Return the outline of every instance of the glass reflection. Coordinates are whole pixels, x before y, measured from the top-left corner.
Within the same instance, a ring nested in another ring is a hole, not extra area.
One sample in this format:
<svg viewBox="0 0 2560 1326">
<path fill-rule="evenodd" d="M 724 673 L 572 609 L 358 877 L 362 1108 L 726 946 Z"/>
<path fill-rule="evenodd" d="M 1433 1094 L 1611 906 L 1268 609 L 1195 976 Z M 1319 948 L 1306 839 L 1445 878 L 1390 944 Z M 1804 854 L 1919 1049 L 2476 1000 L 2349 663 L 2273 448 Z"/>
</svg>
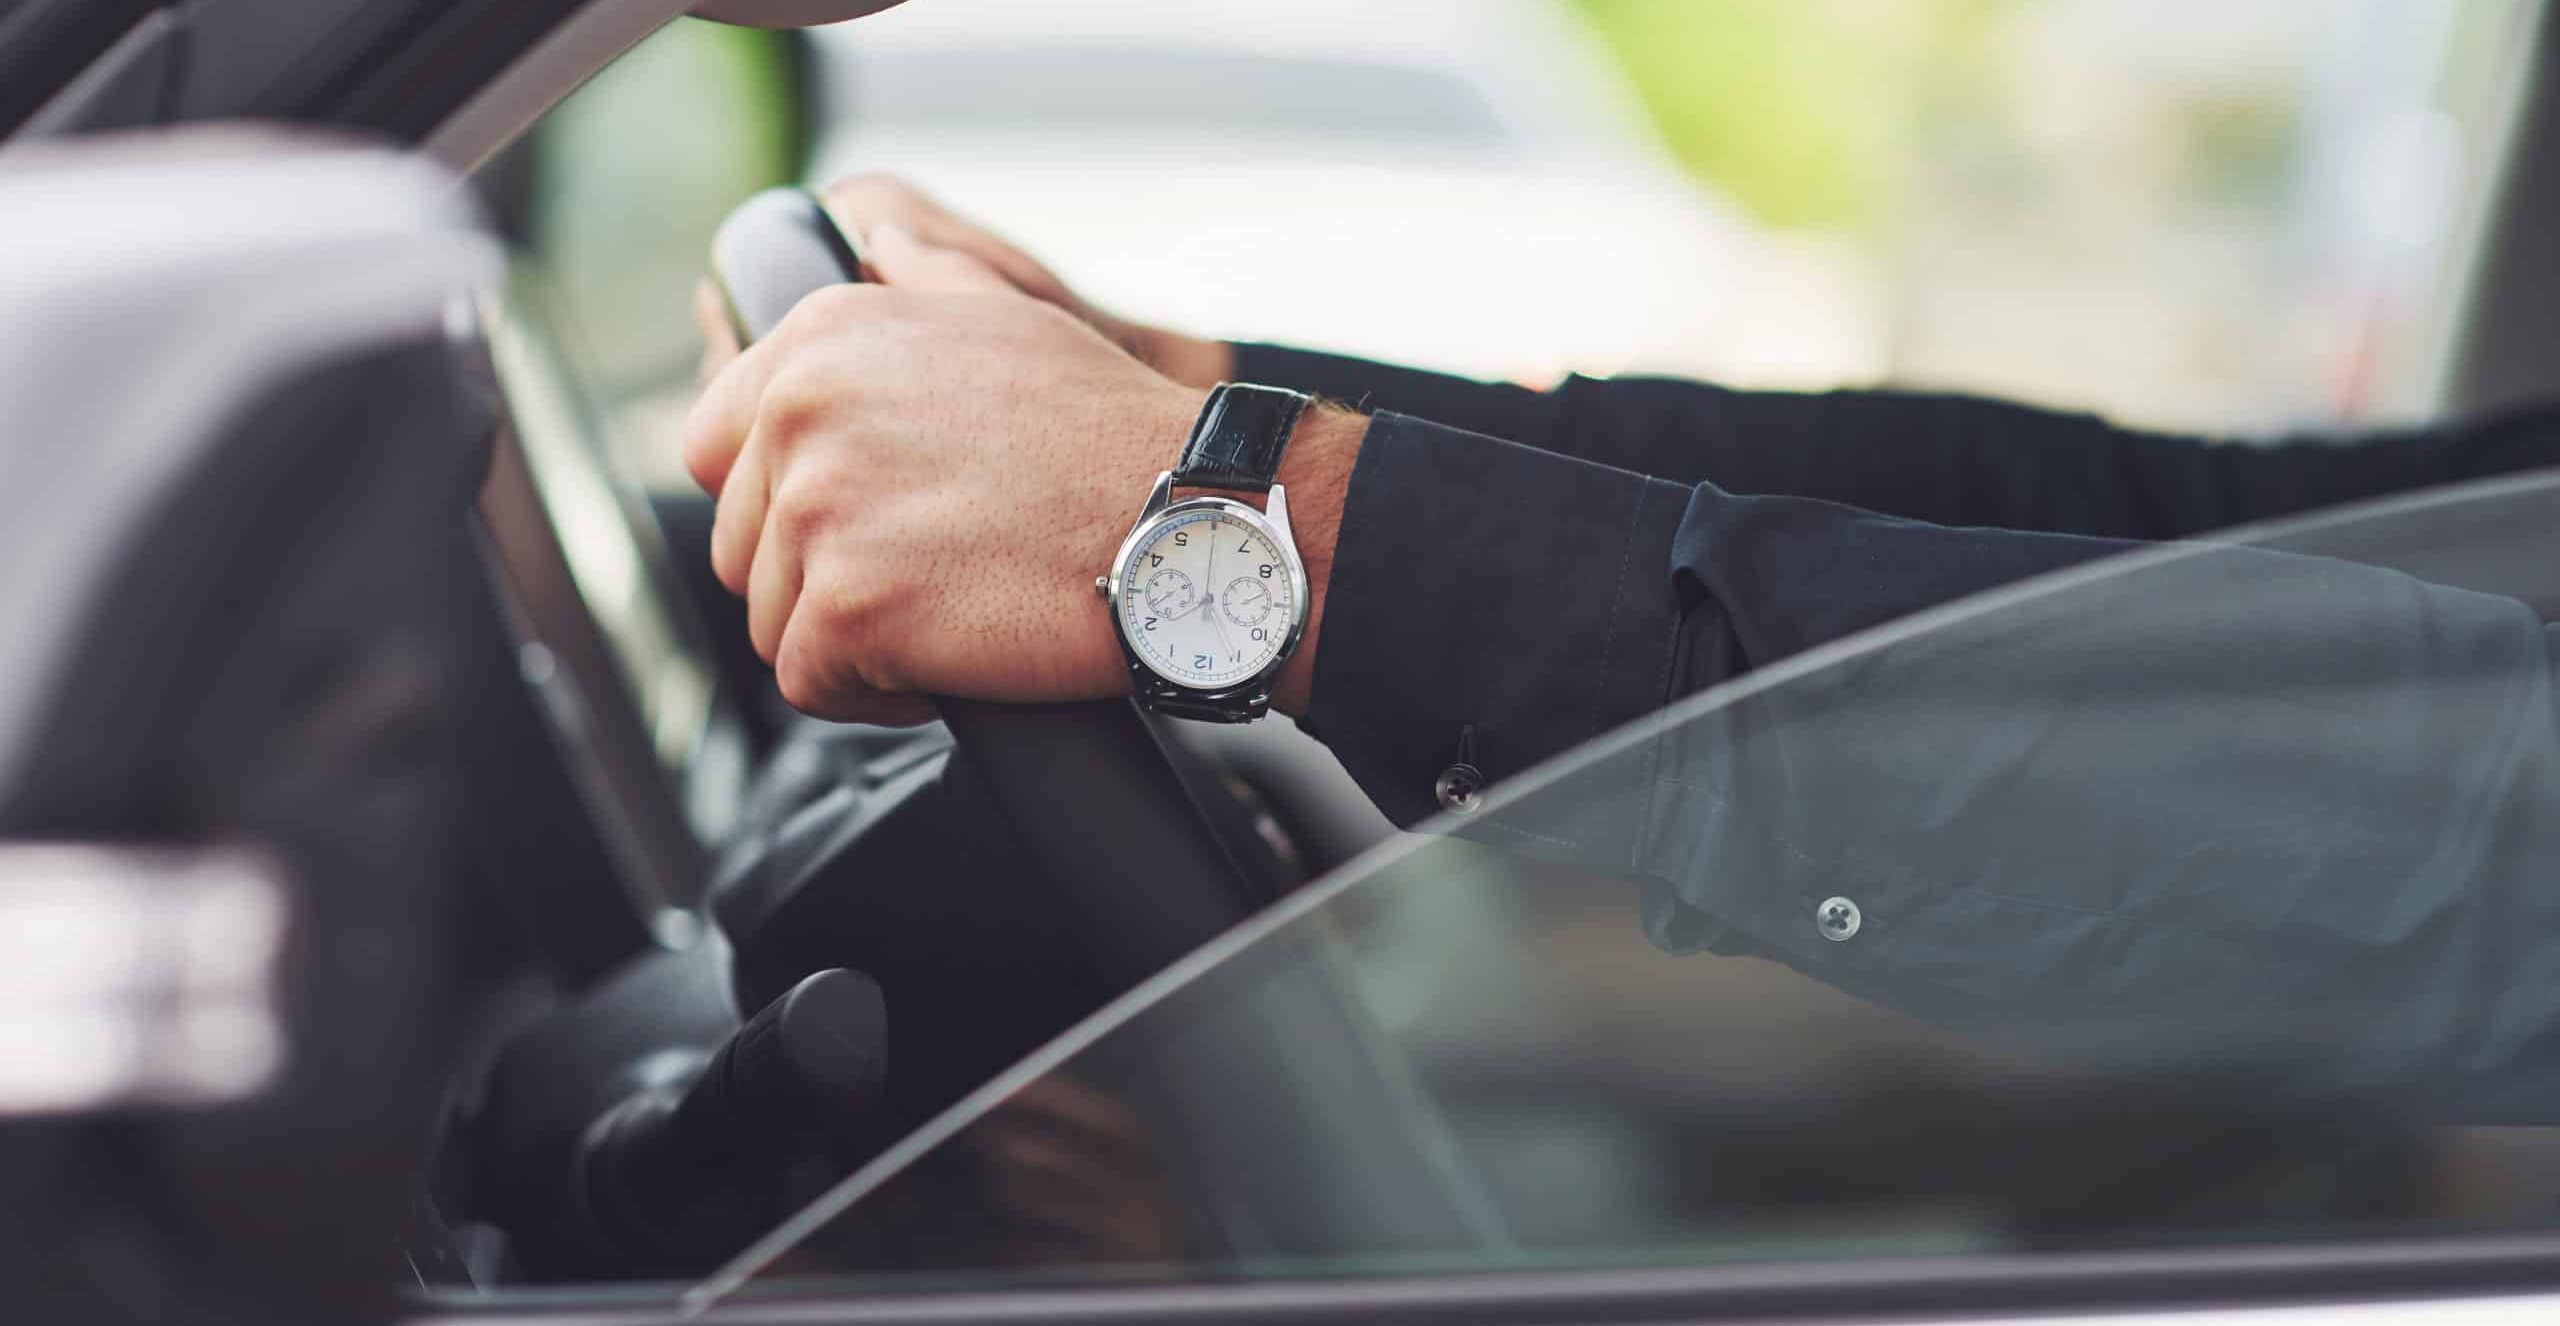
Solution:
<svg viewBox="0 0 2560 1326">
<path fill-rule="evenodd" d="M 1511 788 L 1485 812 L 1389 847 L 1192 958 L 890 1153 L 696 1293 L 711 1299 L 754 1277 L 937 1270 L 1173 1279 L 2095 1248 L 2540 1222 L 2560 1192 L 2560 952 L 2547 864 L 2558 859 L 2549 628 L 2560 479 L 2545 475 L 2419 497 L 2270 529 L 2247 541 L 2156 549 L 1962 604 L 1794 660 L 1674 708 Z"/>
</svg>

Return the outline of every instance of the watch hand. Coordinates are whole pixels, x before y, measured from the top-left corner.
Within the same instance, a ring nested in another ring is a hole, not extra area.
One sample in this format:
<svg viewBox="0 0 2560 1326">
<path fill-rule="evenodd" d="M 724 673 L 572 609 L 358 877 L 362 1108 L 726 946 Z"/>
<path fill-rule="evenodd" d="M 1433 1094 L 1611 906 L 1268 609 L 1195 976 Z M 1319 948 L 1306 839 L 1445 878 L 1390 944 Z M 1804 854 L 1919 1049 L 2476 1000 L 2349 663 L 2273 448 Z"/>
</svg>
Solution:
<svg viewBox="0 0 2560 1326">
<path fill-rule="evenodd" d="M 1218 534 L 1216 525 L 1209 526 L 1210 550 L 1203 576 L 1202 587 L 1203 594 L 1214 602 L 1217 583 L 1215 572 L 1218 553 Z"/>
<path fill-rule="evenodd" d="M 1210 526 L 1210 551 L 1204 571 L 1203 589 L 1204 609 L 1223 650 L 1232 655 L 1236 652 L 1217 611 L 1217 580 L 1215 574 L 1219 540 L 1217 525 Z"/>
<path fill-rule="evenodd" d="M 1216 610 L 1217 605 L 1214 596 L 1204 600 L 1203 610 L 1210 621 L 1222 647 L 1232 655 L 1236 652 L 1231 639 L 1225 631 L 1219 614 Z"/>
</svg>

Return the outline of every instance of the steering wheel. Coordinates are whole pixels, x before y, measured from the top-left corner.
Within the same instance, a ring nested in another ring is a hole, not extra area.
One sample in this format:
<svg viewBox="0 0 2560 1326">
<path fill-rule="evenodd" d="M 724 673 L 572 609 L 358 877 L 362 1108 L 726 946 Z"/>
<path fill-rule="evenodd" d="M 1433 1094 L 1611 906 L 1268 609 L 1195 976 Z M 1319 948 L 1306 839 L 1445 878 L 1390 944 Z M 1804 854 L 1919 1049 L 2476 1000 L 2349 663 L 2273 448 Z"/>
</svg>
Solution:
<svg viewBox="0 0 2560 1326">
<path fill-rule="evenodd" d="M 935 701 L 958 752 L 1076 914 L 1094 922 L 1088 937 L 1097 974 L 1125 989 L 1257 911 L 1267 896 L 1179 772 L 1165 734 L 1128 699 L 1057 705 L 1002 705 L 944 697 Z M 799 188 L 777 188 L 749 198 L 727 218 L 712 242 L 711 267 L 743 346 L 769 332 L 803 297 L 825 286 L 863 280 L 855 247 L 815 196 Z"/>
</svg>

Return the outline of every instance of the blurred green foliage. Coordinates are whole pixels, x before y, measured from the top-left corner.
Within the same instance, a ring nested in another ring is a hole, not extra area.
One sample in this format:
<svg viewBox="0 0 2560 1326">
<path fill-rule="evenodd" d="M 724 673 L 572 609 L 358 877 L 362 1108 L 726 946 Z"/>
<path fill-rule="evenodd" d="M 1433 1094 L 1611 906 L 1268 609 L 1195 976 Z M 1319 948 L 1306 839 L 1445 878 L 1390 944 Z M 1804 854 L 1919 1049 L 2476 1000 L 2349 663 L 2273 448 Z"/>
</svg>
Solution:
<svg viewBox="0 0 2560 1326">
<path fill-rule="evenodd" d="M 1905 145 L 1928 117 L 1964 114 L 1995 93 L 1995 47 L 2003 19 L 2018 0 L 1566 0 L 1591 22 L 1617 56 L 1674 153 L 1691 169 L 1773 225 L 1871 231 L 1886 221 Z"/>
<path fill-rule="evenodd" d="M 532 252 L 523 266 L 553 288 L 578 336 L 572 350 L 587 360 L 587 377 L 608 397 L 643 391 L 688 377 L 700 345 L 685 312 L 717 225 L 737 201 L 760 189 L 796 180 L 803 165 L 798 35 L 681 18 L 630 50 L 549 113 L 536 131 Z"/>
</svg>

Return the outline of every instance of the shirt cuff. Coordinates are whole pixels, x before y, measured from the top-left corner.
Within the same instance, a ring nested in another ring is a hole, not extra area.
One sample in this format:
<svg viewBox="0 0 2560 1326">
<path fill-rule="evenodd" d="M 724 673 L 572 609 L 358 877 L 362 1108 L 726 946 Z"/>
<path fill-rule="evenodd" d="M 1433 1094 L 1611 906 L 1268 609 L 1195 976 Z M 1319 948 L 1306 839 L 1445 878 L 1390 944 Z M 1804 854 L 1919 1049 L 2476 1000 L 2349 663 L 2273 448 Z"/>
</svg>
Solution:
<svg viewBox="0 0 2560 1326">
<path fill-rule="evenodd" d="M 1489 778 L 1500 780 L 1662 706 L 1668 698 L 1681 614 L 1668 563 L 1690 488 L 1405 416 L 1383 412 L 1372 419 L 1349 487 L 1327 595 L 1309 722 L 1389 817 L 1408 825 L 1441 809 L 1434 787 L 1467 745 L 1471 762 Z"/>
</svg>

